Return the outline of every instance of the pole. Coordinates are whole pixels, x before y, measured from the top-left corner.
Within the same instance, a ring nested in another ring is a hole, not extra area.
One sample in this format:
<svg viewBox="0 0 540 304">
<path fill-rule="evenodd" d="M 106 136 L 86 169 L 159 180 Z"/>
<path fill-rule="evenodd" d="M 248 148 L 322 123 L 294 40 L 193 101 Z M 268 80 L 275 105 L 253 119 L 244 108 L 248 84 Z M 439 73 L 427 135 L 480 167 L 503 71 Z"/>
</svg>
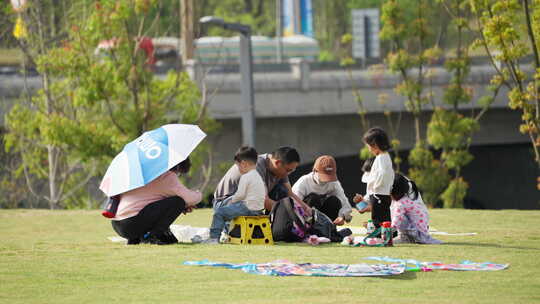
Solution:
<svg viewBox="0 0 540 304">
<path fill-rule="evenodd" d="M 364 56 L 366 60 L 372 57 L 371 54 L 371 37 L 370 18 L 366 15 L 365 15 L 363 20 L 364 26 Z"/>
<path fill-rule="evenodd" d="M 252 60 L 251 31 L 250 29 L 240 32 L 240 61 L 241 83 L 241 94 L 243 109 L 241 117 L 242 119 L 242 133 L 243 137 L 242 140 L 244 145 L 248 145 L 254 147 L 256 143 L 255 138 L 256 125 L 255 124 L 255 109 L 253 87 Z"/>
<path fill-rule="evenodd" d="M 282 63 L 283 48 L 282 43 L 282 35 L 283 37 L 282 30 L 282 0 L 276 0 L 276 33 L 277 53 L 276 55 L 277 63 Z"/>
</svg>

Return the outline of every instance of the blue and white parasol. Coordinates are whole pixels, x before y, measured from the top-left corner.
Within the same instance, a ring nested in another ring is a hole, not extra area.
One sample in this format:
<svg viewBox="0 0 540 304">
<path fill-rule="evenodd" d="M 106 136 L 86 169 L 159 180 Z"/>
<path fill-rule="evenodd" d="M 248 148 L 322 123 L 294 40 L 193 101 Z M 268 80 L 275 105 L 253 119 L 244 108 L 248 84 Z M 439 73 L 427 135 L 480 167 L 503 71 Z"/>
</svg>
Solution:
<svg viewBox="0 0 540 304">
<path fill-rule="evenodd" d="M 125 145 L 123 151 L 114 158 L 109 167 L 100 185 L 100 189 L 109 197 L 113 196 L 144 186 L 179 163 L 185 160 L 197 146 L 207 135 L 196 125 L 180 124 L 170 124 L 144 133 L 139 137 L 133 141 Z"/>
</svg>

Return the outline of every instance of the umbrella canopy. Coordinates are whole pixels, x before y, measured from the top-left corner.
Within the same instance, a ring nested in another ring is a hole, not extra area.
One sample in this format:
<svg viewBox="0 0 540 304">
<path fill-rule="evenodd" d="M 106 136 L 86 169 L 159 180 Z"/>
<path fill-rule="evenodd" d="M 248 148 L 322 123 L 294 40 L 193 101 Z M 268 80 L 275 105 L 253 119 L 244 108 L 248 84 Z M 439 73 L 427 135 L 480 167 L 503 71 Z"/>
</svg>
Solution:
<svg viewBox="0 0 540 304">
<path fill-rule="evenodd" d="M 133 141 L 125 145 L 121 153 L 116 156 L 111 163 L 100 185 L 100 189 L 109 197 L 113 196 L 144 186 L 179 163 L 185 160 L 197 146 L 207 135 L 196 125 L 180 124 L 169 124 L 154 130 L 146 132 Z"/>
</svg>

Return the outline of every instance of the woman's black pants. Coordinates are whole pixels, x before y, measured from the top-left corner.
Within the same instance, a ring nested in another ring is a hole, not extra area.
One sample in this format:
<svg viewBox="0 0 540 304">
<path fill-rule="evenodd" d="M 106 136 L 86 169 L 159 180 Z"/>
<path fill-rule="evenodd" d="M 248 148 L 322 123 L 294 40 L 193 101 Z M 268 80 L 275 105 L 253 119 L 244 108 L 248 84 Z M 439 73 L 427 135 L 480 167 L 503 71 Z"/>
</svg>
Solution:
<svg viewBox="0 0 540 304">
<path fill-rule="evenodd" d="M 119 236 L 123 237 L 129 240 L 132 239 L 141 238 L 148 232 L 155 234 L 160 234 L 168 230 L 170 226 L 186 208 L 186 204 L 184 200 L 177 196 L 175 196 L 154 202 L 146 206 L 135 216 L 118 221 L 111 221 L 113 229 L 117 232 Z"/>
</svg>

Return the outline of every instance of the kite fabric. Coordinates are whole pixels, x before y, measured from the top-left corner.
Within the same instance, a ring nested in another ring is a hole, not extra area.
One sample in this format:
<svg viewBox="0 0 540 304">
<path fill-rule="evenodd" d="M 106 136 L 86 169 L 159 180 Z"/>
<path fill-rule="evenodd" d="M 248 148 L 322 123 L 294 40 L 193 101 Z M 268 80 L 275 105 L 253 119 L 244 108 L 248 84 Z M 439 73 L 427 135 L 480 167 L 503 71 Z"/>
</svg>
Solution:
<svg viewBox="0 0 540 304">
<path fill-rule="evenodd" d="M 411 259 L 399 259 L 387 257 L 367 257 L 365 259 L 391 263 L 398 263 L 407 265 L 410 264 L 414 265 L 414 267 L 407 266 L 406 270 L 409 271 L 420 270 L 424 271 L 439 270 L 468 271 L 495 271 L 507 269 L 509 266 L 509 264 L 498 264 L 490 262 L 477 263 L 465 260 L 458 264 L 447 264 L 440 262 L 423 262 Z"/>
<path fill-rule="evenodd" d="M 186 265 L 222 267 L 230 269 L 239 269 L 247 273 L 274 276 L 310 276 L 333 277 L 357 277 L 380 276 L 389 276 L 402 274 L 405 270 L 405 264 L 320 264 L 306 263 L 298 264 L 285 260 L 279 260 L 268 263 L 256 264 L 249 263 L 239 264 L 233 264 L 217 262 L 213 262 L 206 260 L 201 261 L 187 261 L 182 264 Z"/>
<path fill-rule="evenodd" d="M 387 257 L 367 257 L 366 259 L 389 263 L 391 264 L 368 264 L 364 263 L 356 264 L 325 264 L 303 263 L 298 264 L 285 260 L 277 260 L 272 262 L 256 264 L 252 263 L 233 264 L 231 263 L 213 262 L 208 260 L 194 261 L 185 261 L 183 265 L 221 267 L 229 269 L 239 269 L 247 273 L 262 275 L 277 276 L 309 276 L 332 277 L 358 277 L 381 276 L 389 276 L 402 274 L 406 271 L 421 271 L 426 272 L 436 270 L 475 271 L 495 271 L 507 269 L 510 264 L 499 264 L 488 262 L 479 263 L 468 261 L 463 261 L 459 264 L 446 264 L 439 262 L 423 262 L 412 259 L 399 259 Z"/>
</svg>

